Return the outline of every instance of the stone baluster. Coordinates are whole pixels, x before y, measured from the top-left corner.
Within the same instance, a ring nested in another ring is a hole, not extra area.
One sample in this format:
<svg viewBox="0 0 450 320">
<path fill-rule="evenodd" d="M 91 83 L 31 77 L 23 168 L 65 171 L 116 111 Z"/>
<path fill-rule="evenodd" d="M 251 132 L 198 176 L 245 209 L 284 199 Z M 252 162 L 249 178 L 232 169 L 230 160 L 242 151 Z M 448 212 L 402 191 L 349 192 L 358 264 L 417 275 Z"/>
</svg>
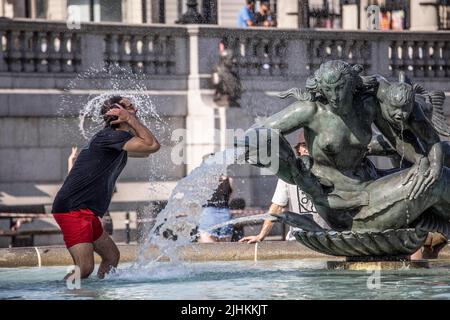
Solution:
<svg viewBox="0 0 450 320">
<path fill-rule="evenodd" d="M 154 35 L 149 34 L 144 37 L 143 44 L 144 66 L 144 72 L 146 75 L 150 75 L 155 74 L 156 70 L 155 69 L 154 56 L 155 58 L 154 49 Z"/>
<path fill-rule="evenodd" d="M 175 40 L 171 35 L 167 36 L 167 74 L 170 75 L 175 73 L 175 67 L 176 63 L 175 54 L 176 51 Z"/>
<path fill-rule="evenodd" d="M 154 40 L 154 60 L 155 70 L 155 74 L 163 74 L 163 70 L 164 68 L 162 58 L 163 51 L 162 50 L 162 40 L 160 35 L 155 35 Z"/>
<path fill-rule="evenodd" d="M 282 58 L 283 60 L 281 45 L 282 47 L 281 39 L 273 39 L 272 41 L 271 60 L 271 75 L 275 76 L 279 76 L 283 74 L 282 73 L 281 64 L 283 63 Z M 291 64 L 298 63 L 291 60 Z M 297 57 L 291 57 L 294 58 L 299 58 Z"/>
<path fill-rule="evenodd" d="M 344 55 L 344 51 L 345 41 L 341 40 L 336 40 L 335 43 L 335 49 L 336 55 L 338 59 L 346 59 L 348 58 Z"/>
<path fill-rule="evenodd" d="M 435 67 L 433 55 L 435 54 L 434 49 L 434 42 L 432 41 L 426 41 L 425 44 L 424 49 L 425 69 L 425 77 L 434 77 L 435 75 Z"/>
<path fill-rule="evenodd" d="M 74 67 L 74 72 L 79 72 L 83 70 L 83 51 L 82 47 L 84 42 L 79 34 L 73 33 L 72 32 L 72 36 L 70 40 L 70 50 L 72 58 L 72 64 Z M 102 68 L 104 64 L 104 44 L 103 39 L 99 39 L 99 36 L 96 36 L 97 40 L 98 48 L 99 50 L 101 47 L 101 51 L 96 53 L 96 60 L 101 60 L 100 65 Z"/>
<path fill-rule="evenodd" d="M 364 49 L 365 44 L 364 41 L 360 40 L 355 40 L 355 54 L 354 59 L 353 59 L 355 64 L 364 65 L 365 61 L 364 60 Z"/>
<path fill-rule="evenodd" d="M 0 30 L 0 72 L 8 71 L 7 58 L 7 51 L 8 41 L 6 33 L 6 31 L 2 30 Z"/>
<path fill-rule="evenodd" d="M 369 41 L 364 41 L 364 43 L 362 53 L 364 64 L 363 64 L 366 69 L 372 68 L 371 67 L 372 61 L 372 57 L 371 42 Z"/>
<path fill-rule="evenodd" d="M 13 30 L 8 33 L 8 59 L 9 64 L 8 71 L 17 72 L 18 72 L 22 71 L 21 60 L 20 61 L 21 56 L 19 39 L 20 37 L 20 31 L 14 30 Z"/>
<path fill-rule="evenodd" d="M 58 73 L 61 72 L 61 34 L 55 32 L 51 32 L 49 35 L 49 71 Z"/>
<path fill-rule="evenodd" d="M 35 46 L 33 44 L 35 39 L 34 37 L 34 33 L 31 31 L 25 31 L 22 37 L 21 45 L 23 70 L 25 72 L 34 72 L 35 70 L 34 59 L 34 52 L 33 50 Z"/>
<path fill-rule="evenodd" d="M 402 41 L 400 44 L 401 52 L 401 56 L 402 56 L 400 69 L 398 69 L 408 74 L 409 74 L 408 65 L 409 67 L 409 59 L 408 42 L 406 41 Z"/>
<path fill-rule="evenodd" d="M 228 42 L 226 49 L 227 48 L 233 51 L 233 54 L 236 60 L 236 64 L 235 67 L 237 72 L 241 75 L 243 74 L 244 62 L 244 58 L 242 55 L 240 48 L 240 39 L 237 37 L 231 37 L 231 36 L 227 38 Z"/>
<path fill-rule="evenodd" d="M 38 32 L 37 39 L 38 39 L 37 43 L 36 62 L 36 67 L 37 72 L 43 72 L 47 73 L 49 71 L 48 64 L 48 43 L 49 41 L 47 32 Z"/>
<path fill-rule="evenodd" d="M 328 51 L 330 56 L 330 58 L 335 59 L 339 59 L 339 56 L 336 43 L 334 40 L 329 40 L 327 43 L 328 49 L 329 47 Z"/>
<path fill-rule="evenodd" d="M 141 56 L 138 51 L 138 43 L 139 39 L 137 35 L 132 35 L 130 38 L 129 42 L 130 52 L 130 64 L 132 72 L 137 74 L 141 72 L 140 69 L 139 63 L 141 60 Z"/>
<path fill-rule="evenodd" d="M 168 67 L 169 61 L 168 56 L 170 53 L 169 54 L 168 36 L 163 36 L 161 37 L 160 46 L 160 53 L 161 51 L 160 60 L 160 68 L 159 70 L 160 74 L 167 75 L 168 73 L 169 68 Z"/>
<path fill-rule="evenodd" d="M 392 58 L 391 62 L 392 68 L 392 75 L 393 77 L 397 77 L 402 65 L 402 58 L 401 45 L 402 41 L 393 41 L 392 44 Z"/>
<path fill-rule="evenodd" d="M 119 66 L 123 68 L 128 71 L 131 71 L 131 51 L 130 42 L 131 36 L 126 34 L 124 36 L 123 34 L 119 36 Z"/>
<path fill-rule="evenodd" d="M 62 62 L 61 68 L 63 73 L 67 73 L 74 72 L 74 61 L 73 56 L 71 51 L 72 49 L 72 45 L 71 40 L 72 34 L 65 32 L 63 32 L 61 36 L 60 54 Z"/>
<path fill-rule="evenodd" d="M 310 59 L 311 63 L 309 68 L 311 73 L 313 73 L 316 68 L 321 62 L 323 58 L 324 44 L 322 40 L 318 39 L 316 40 L 312 40 L 311 43 L 311 54 Z"/>
<path fill-rule="evenodd" d="M 276 54 L 276 40 L 277 39 L 273 38 L 264 43 L 264 55 L 262 61 L 262 63 L 263 69 L 261 70 L 263 75 L 270 75 L 274 76 L 278 75 L 280 62 L 277 55 Z"/>
<path fill-rule="evenodd" d="M 241 54 L 241 75 L 249 75 L 250 73 L 250 64 L 249 57 L 251 54 L 250 50 L 250 46 L 251 38 L 245 37 L 240 37 L 239 42 L 239 46 Z"/>
<path fill-rule="evenodd" d="M 164 61 L 162 56 L 163 54 L 163 41 L 162 36 L 159 35 L 155 35 L 154 41 L 154 45 L 153 49 L 155 54 L 154 59 L 155 70 L 155 74 L 164 74 L 165 67 L 164 65 Z"/>
<path fill-rule="evenodd" d="M 344 55 L 345 59 L 350 62 L 354 62 L 356 59 L 358 53 L 355 45 L 355 40 L 351 39 L 346 41 L 345 40 L 345 45 L 347 53 Z"/>
<path fill-rule="evenodd" d="M 415 76 L 418 77 L 424 77 L 425 73 L 424 54 L 424 41 L 420 41 L 416 43 L 415 52 L 414 65 L 415 71 Z"/>
<path fill-rule="evenodd" d="M 254 37 L 249 37 L 248 40 L 248 50 L 249 48 L 248 65 L 249 66 L 248 73 L 249 75 L 254 76 L 258 75 L 261 73 L 261 69 L 262 67 L 260 62 L 261 62 L 262 55 L 263 56 L 261 39 Z"/>
<path fill-rule="evenodd" d="M 106 49 L 106 53 L 108 65 L 109 68 L 113 68 L 119 65 L 119 59 L 120 61 L 119 52 L 119 37 L 116 33 L 111 35 L 107 36 Z"/>
<path fill-rule="evenodd" d="M 445 42 L 443 41 L 439 41 L 436 43 L 435 50 L 436 50 L 435 55 L 436 75 L 438 77 L 445 77 L 446 73 L 445 72 L 445 67 L 446 63 L 445 56 Z"/>
<path fill-rule="evenodd" d="M 445 68 L 445 75 L 446 77 L 450 77 L 450 41 L 447 41 L 445 45 L 444 50 L 443 58 L 446 63 Z"/>
<path fill-rule="evenodd" d="M 409 40 L 404 43 L 405 58 L 404 61 L 404 69 L 407 74 L 414 75 L 414 41 Z"/>
</svg>

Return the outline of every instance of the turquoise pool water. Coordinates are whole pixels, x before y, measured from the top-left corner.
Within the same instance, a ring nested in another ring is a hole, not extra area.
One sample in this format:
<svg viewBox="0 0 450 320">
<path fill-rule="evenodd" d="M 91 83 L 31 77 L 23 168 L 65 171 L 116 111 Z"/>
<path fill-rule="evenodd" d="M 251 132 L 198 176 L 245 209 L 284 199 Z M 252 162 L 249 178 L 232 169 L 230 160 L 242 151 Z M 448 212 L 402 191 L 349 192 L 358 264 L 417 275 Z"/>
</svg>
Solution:
<svg viewBox="0 0 450 320">
<path fill-rule="evenodd" d="M 0 269 L 0 299 L 238 299 L 242 300 L 265 299 L 450 299 L 450 272 L 444 269 L 381 271 L 379 286 L 374 286 L 374 281 L 369 281 L 371 289 L 368 285 L 368 278 L 374 275 L 361 271 L 327 270 L 324 261 L 312 260 L 273 260 L 254 262 L 250 261 L 228 262 L 191 263 L 179 264 L 159 263 L 143 268 L 134 268 L 130 265 L 121 265 L 116 273 L 101 281 L 94 276 L 81 282 L 81 289 L 69 290 L 62 279 L 66 273 L 67 267 L 55 267 Z"/>
</svg>

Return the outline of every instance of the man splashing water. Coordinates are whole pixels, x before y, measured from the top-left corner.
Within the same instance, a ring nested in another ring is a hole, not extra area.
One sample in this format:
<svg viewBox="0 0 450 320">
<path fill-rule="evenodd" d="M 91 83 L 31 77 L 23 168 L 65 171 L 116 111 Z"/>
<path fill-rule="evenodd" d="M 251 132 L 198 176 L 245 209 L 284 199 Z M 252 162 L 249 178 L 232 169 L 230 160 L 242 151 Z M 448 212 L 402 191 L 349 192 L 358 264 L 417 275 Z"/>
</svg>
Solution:
<svg viewBox="0 0 450 320">
<path fill-rule="evenodd" d="M 65 243 L 73 259 L 75 265 L 79 267 L 82 278 L 86 278 L 94 271 L 94 251 L 99 254 L 102 259 L 97 275 L 100 279 L 113 268 L 117 267 L 120 255 L 117 247 L 113 241 L 103 229 L 100 219 L 108 209 L 116 181 L 126 164 L 128 155 L 139 157 L 146 157 L 158 151 L 160 147 L 159 143 L 150 130 L 143 125 L 136 117 L 137 109 L 128 99 L 120 96 L 115 96 L 104 101 L 100 112 L 105 122 L 105 127 L 94 135 L 80 153 L 73 167 L 55 198 L 52 210 L 55 219 L 62 231 Z"/>
</svg>

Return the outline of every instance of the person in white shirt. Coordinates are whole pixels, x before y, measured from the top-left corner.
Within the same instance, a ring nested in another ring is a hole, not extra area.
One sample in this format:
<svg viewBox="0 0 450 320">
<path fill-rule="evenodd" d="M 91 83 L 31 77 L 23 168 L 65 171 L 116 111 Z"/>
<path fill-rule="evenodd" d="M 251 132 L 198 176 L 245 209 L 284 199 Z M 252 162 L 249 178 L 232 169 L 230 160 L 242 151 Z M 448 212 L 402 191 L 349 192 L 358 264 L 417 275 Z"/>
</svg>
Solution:
<svg viewBox="0 0 450 320">
<path fill-rule="evenodd" d="M 311 201 L 303 191 L 296 185 L 289 184 L 279 179 L 272 199 L 272 203 L 269 209 L 269 213 L 274 214 L 282 212 L 285 207 L 289 206 L 289 211 L 301 214 L 312 214 L 315 222 L 325 229 L 329 228 L 326 222 L 320 217 Z M 259 234 L 254 236 L 249 236 L 242 238 L 239 242 L 255 243 L 263 240 L 270 232 L 273 226 L 274 222 L 270 220 L 265 220 Z M 304 138 L 303 131 L 302 131 L 299 138 L 299 142 L 295 147 L 298 156 L 308 155 L 308 150 Z M 285 240 L 295 240 L 291 232 L 296 229 L 291 226 Z"/>
</svg>

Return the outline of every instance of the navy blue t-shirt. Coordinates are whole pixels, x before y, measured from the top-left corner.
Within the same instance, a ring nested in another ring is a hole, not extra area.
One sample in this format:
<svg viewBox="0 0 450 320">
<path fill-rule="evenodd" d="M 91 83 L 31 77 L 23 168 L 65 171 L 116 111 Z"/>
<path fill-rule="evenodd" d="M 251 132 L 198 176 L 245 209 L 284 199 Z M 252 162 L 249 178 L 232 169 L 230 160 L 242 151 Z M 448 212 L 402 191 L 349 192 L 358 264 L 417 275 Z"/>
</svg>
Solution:
<svg viewBox="0 0 450 320">
<path fill-rule="evenodd" d="M 53 204 L 52 213 L 64 213 L 80 209 L 89 209 L 97 216 L 103 217 L 109 207 L 116 181 L 127 162 L 127 152 L 121 148 L 125 143 L 132 138 L 131 134 L 125 131 L 116 130 L 111 128 L 104 128 L 96 134 L 82 150 L 79 155 L 73 167 L 56 196 Z"/>
</svg>

